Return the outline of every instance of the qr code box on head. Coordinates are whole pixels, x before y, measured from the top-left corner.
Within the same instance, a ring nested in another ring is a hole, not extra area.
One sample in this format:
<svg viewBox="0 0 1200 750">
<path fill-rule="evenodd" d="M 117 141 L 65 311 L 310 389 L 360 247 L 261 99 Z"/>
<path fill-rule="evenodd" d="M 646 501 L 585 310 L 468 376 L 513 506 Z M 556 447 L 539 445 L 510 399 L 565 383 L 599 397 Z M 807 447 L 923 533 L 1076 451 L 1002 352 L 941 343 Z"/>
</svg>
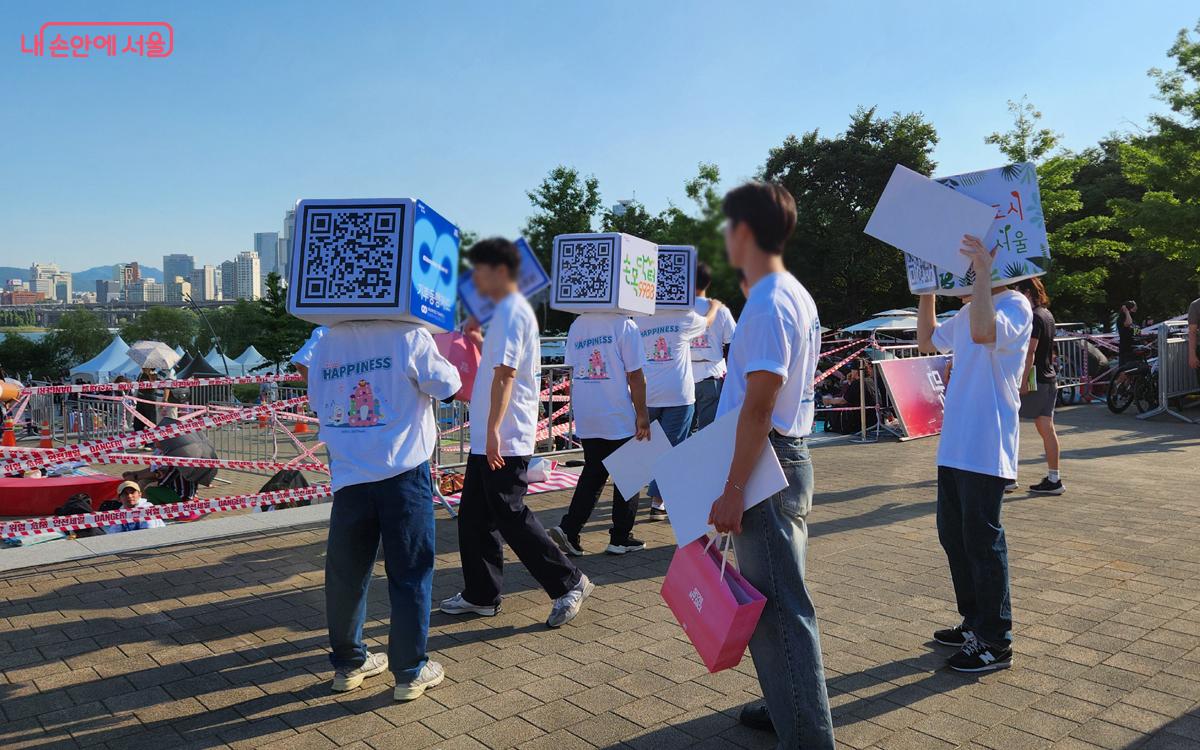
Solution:
<svg viewBox="0 0 1200 750">
<path fill-rule="evenodd" d="M 406 320 L 423 324 L 438 331 L 453 328 L 458 266 L 458 230 L 420 201 L 403 199 L 323 200 L 305 199 L 297 203 L 295 229 L 289 267 L 288 311 L 311 322 L 330 324 L 351 320 L 378 319 Z"/>
<path fill-rule="evenodd" d="M 697 250 L 691 246 L 679 246 L 659 245 L 658 250 L 656 307 L 668 309 L 691 309 L 695 302 L 695 280 L 697 257 Z"/>
<path fill-rule="evenodd" d="M 561 234 L 554 239 L 550 307 L 569 312 L 621 312 L 650 315 L 654 310 L 657 272 L 657 248 L 654 244 L 631 235 L 618 233 Z"/>
</svg>

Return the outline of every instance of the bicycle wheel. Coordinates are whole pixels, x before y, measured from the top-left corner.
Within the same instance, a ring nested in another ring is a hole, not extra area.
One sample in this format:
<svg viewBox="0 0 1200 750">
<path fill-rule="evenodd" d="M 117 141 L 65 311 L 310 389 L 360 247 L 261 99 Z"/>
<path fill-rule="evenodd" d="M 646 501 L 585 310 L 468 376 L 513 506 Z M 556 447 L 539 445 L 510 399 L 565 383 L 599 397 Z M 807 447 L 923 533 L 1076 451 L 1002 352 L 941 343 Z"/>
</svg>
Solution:
<svg viewBox="0 0 1200 750">
<path fill-rule="evenodd" d="M 1117 382 L 1110 384 L 1106 401 L 1108 409 L 1115 414 L 1122 414 L 1130 405 L 1134 399 L 1134 384 L 1131 378 L 1127 377 Z"/>
<path fill-rule="evenodd" d="M 1134 403 L 1139 414 L 1148 412 L 1158 405 L 1158 374 L 1140 376 L 1135 385 L 1134 394 L 1135 392 Z"/>
</svg>

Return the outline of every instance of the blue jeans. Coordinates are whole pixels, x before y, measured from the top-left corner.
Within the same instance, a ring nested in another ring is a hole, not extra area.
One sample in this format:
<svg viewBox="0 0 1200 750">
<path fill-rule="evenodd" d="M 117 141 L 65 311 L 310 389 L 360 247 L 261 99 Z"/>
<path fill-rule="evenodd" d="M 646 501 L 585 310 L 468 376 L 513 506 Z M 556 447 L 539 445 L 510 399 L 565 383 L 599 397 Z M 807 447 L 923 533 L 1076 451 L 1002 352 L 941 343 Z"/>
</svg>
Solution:
<svg viewBox="0 0 1200 750">
<path fill-rule="evenodd" d="M 648 418 L 651 422 L 658 421 L 672 446 L 679 445 L 689 434 L 692 423 L 694 411 L 694 404 L 665 407 L 647 407 Z M 661 495 L 655 481 L 651 481 L 648 490 L 649 496 L 657 500 L 661 500 Z"/>
<path fill-rule="evenodd" d="M 964 626 L 988 645 L 1010 647 L 1012 623 L 1006 538 L 1000 518 L 1006 479 L 959 469 L 938 466 L 937 526 L 939 538 L 948 559 L 958 610 L 962 616 Z"/>
<path fill-rule="evenodd" d="M 368 589 L 382 540 L 391 611 L 388 650 L 389 665 L 398 683 L 413 681 L 427 662 L 427 644 L 435 550 L 435 534 L 431 478 L 428 462 L 411 470 L 384 480 L 345 487 L 335 493 L 329 524 L 325 573 L 325 594 L 331 661 L 335 669 L 354 669 L 364 663 L 368 650 L 363 638 Z"/>
<path fill-rule="evenodd" d="M 769 438 L 787 478 L 789 487 L 743 513 L 741 534 L 732 537 L 740 572 L 767 600 L 749 645 L 767 706 L 779 740 L 779 748 L 814 750 L 834 750 L 835 744 L 815 610 L 804 580 L 807 539 L 806 517 L 812 505 L 813 471 L 808 448 L 803 439 L 786 437 L 773 432 Z"/>
<path fill-rule="evenodd" d="M 691 431 L 694 432 L 703 428 L 714 421 L 724 380 L 720 378 L 707 378 L 695 383 L 695 412 Z"/>
</svg>

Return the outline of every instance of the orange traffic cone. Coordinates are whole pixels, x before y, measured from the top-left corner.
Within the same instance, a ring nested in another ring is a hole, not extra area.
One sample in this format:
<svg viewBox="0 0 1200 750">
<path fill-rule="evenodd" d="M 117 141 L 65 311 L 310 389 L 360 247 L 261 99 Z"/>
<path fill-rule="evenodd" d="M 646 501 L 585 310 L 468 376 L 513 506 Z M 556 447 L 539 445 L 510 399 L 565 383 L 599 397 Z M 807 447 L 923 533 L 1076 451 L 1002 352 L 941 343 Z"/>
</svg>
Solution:
<svg viewBox="0 0 1200 750">
<path fill-rule="evenodd" d="M 40 438 L 39 447 L 45 449 L 50 449 L 54 447 L 48 422 L 44 420 L 41 423 Z"/>
<path fill-rule="evenodd" d="M 13 428 L 13 419 L 5 419 L 3 423 L 3 433 L 0 437 L 0 445 L 8 447 L 14 447 L 17 445 L 15 435 Z"/>
<path fill-rule="evenodd" d="M 307 434 L 309 430 L 307 422 L 299 420 L 294 423 L 293 430 L 293 434 Z"/>
</svg>

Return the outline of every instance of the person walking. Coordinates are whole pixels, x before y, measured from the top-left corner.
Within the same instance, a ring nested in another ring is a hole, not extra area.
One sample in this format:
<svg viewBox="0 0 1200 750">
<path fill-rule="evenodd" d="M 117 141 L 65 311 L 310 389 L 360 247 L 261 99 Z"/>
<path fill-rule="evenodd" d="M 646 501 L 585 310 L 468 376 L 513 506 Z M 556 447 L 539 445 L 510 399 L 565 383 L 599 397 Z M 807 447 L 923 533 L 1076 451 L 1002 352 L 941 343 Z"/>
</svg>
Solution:
<svg viewBox="0 0 1200 750">
<path fill-rule="evenodd" d="M 1048 475 L 1028 490 L 1033 494 L 1060 495 L 1066 491 L 1060 476 L 1060 445 L 1054 422 L 1054 414 L 1057 397 L 1057 382 L 1055 364 L 1055 319 L 1049 308 L 1049 297 L 1040 279 L 1035 277 L 1018 282 L 1015 287 L 1031 304 L 1033 313 L 1031 335 L 1021 382 L 1021 405 L 1019 414 L 1022 419 L 1032 420 L 1043 442 L 1048 469 Z"/>
<path fill-rule="evenodd" d="M 954 367 L 945 398 L 943 427 L 937 454 L 937 530 L 948 561 L 961 624 L 934 632 L 936 642 L 960 649 L 947 660 L 951 670 L 977 672 L 1006 668 L 1012 664 L 1012 620 L 1006 535 L 1000 519 L 1005 486 L 1017 478 L 1019 425 L 1020 380 L 1032 328 L 1033 311 L 1027 297 L 1004 286 L 991 288 L 992 255 L 975 236 L 964 236 L 961 251 L 969 259 L 976 276 L 971 298 L 954 316 L 938 324 L 934 294 L 921 295 L 918 308 L 918 342 L 921 352 L 954 353 Z"/>
<path fill-rule="evenodd" d="M 330 514 L 325 563 L 325 597 L 331 663 L 335 670 L 331 688 L 336 692 L 354 690 L 366 679 L 391 669 L 395 677 L 394 700 L 414 700 L 445 680 L 443 665 L 428 658 L 427 646 L 435 553 L 432 476 L 429 461 L 437 439 L 432 400 L 448 400 L 461 386 L 458 370 L 439 355 L 429 331 L 413 323 L 381 320 L 339 322 L 314 344 L 308 364 L 308 403 L 320 421 L 320 437 L 328 449 L 334 498 Z M 369 587 L 380 546 L 383 550 L 391 613 L 387 654 L 370 653 L 363 637 Z M 356 410 L 353 420 L 345 420 L 345 410 Z"/>
<path fill-rule="evenodd" d="M 575 618 L 595 585 L 565 557 L 524 501 L 528 486 L 526 473 L 534 448 L 539 400 L 538 373 L 541 359 L 538 329 L 533 310 L 518 289 L 520 254 L 514 243 L 499 237 L 477 242 L 469 251 L 473 279 L 479 292 L 496 303 L 486 336 L 482 338 L 481 359 L 470 402 L 470 450 L 459 507 L 458 531 L 464 586 L 461 592 L 441 602 L 441 612 L 452 615 L 475 614 L 494 617 L 500 611 L 504 560 L 503 542 L 507 543 L 553 601 L 546 625 L 558 629 Z M 477 323 L 467 327 L 472 337 L 479 337 Z"/>
<path fill-rule="evenodd" d="M 571 556 L 583 556 L 580 533 L 592 514 L 609 476 L 603 460 L 631 439 L 649 440 L 649 421 L 646 404 L 646 384 L 643 370 L 644 358 L 636 323 L 627 316 L 614 313 L 587 313 L 578 316 L 569 328 L 566 344 L 565 364 L 572 368 L 571 399 L 576 434 L 583 446 L 584 465 L 567 511 L 559 524 L 547 532 L 562 551 Z M 643 550 L 646 544 L 632 535 L 639 503 L 638 494 L 627 500 L 614 484 L 613 495 L 612 525 L 607 553 L 618 555 Z"/>
<path fill-rule="evenodd" d="M 728 371 L 717 409 L 717 418 L 740 408 L 731 465 L 721 496 L 712 505 L 709 521 L 719 533 L 731 533 L 740 572 L 767 600 L 749 644 L 766 705 L 744 707 L 739 720 L 748 726 L 777 732 L 780 749 L 833 750 L 835 744 L 815 609 L 804 579 L 808 534 L 806 519 L 813 501 L 813 470 L 805 438 L 811 433 L 814 416 L 814 378 L 820 346 L 820 327 L 816 305 L 804 286 L 785 269 L 782 252 L 798 221 L 795 199 L 782 187 L 774 183 L 750 182 L 724 196 L 725 240 L 730 263 L 743 271 L 750 291 L 729 350 Z M 744 489 L 766 444 L 774 449 L 789 486 L 746 511 Z"/>
<path fill-rule="evenodd" d="M 722 305 L 714 318 L 701 335 L 691 341 L 691 355 L 695 395 L 694 415 L 691 429 L 693 433 L 711 423 L 714 419 L 726 370 L 725 353 L 736 329 L 736 324 L 728 308 Z M 706 295 L 712 280 L 711 268 L 705 262 L 698 262 L 696 272 L 696 301 L 694 309 L 699 316 L 707 316 L 712 303 Z"/>
</svg>

